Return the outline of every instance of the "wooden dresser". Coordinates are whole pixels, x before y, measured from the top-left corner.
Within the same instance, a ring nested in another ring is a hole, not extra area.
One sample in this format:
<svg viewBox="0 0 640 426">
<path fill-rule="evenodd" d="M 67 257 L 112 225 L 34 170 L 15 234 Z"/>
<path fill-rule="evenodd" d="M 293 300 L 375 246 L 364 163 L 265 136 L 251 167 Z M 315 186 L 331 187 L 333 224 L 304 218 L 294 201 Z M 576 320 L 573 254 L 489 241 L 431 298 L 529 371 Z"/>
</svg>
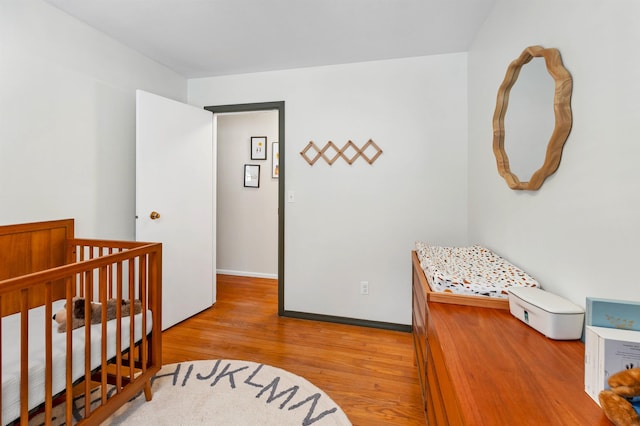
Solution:
<svg viewBox="0 0 640 426">
<path fill-rule="evenodd" d="M 584 345 L 579 341 L 556 341 L 549 339 L 515 318 L 507 310 L 498 308 L 460 305 L 449 302 L 432 301 L 425 287 L 426 281 L 421 270 L 417 271 L 414 257 L 413 286 L 413 331 L 417 365 L 423 394 L 428 425 L 611 425 L 600 408 L 584 391 Z"/>
</svg>

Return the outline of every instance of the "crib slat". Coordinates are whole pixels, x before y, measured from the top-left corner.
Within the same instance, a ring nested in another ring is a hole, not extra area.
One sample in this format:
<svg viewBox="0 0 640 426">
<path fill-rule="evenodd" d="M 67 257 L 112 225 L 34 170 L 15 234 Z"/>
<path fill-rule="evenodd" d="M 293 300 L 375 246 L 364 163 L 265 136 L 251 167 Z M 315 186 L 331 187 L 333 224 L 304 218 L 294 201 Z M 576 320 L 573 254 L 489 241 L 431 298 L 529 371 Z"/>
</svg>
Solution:
<svg viewBox="0 0 640 426">
<path fill-rule="evenodd" d="M 52 311 L 52 285 L 50 281 L 45 284 L 45 322 L 44 326 L 45 330 L 45 419 L 52 419 L 53 394 L 52 375 L 53 370 L 52 363 L 53 352 L 52 335 L 52 328 L 53 328 L 51 319 L 53 314 Z"/>
<path fill-rule="evenodd" d="M 73 358 L 72 353 L 72 334 L 71 321 L 66 321 L 66 372 L 65 376 L 66 384 L 66 393 L 65 395 L 66 401 L 73 401 L 73 390 L 72 367 Z M 66 318 L 72 318 L 72 298 L 74 286 L 71 280 L 67 280 L 66 287 Z M 65 413 L 66 424 L 71 424 L 72 414 L 72 404 L 67 402 Z"/>
<path fill-rule="evenodd" d="M 108 290 L 108 297 L 109 299 L 114 298 L 113 289 L 114 270 L 115 266 L 114 264 L 110 264 L 108 267 L 107 282 L 109 283 Z M 114 253 L 114 248 L 109 247 L 108 251 L 108 255 L 110 255 Z M 117 253 L 120 250 L 116 250 Z"/>
<path fill-rule="evenodd" d="M 99 271 L 99 295 L 102 306 L 101 315 L 102 313 L 101 336 L 101 395 L 102 405 L 106 404 L 107 398 L 107 267 L 101 267 Z"/>
<path fill-rule="evenodd" d="M 154 324 L 161 322 L 162 314 L 162 291 L 156 291 L 162 289 L 162 262 L 163 260 L 162 249 L 149 254 L 150 263 L 149 292 L 148 297 L 150 306 L 152 310 Z M 152 331 L 153 335 L 151 343 L 151 365 L 162 365 L 162 330 L 155 327 L 155 324 Z M 160 317 L 160 320 L 155 319 Z"/>
<path fill-rule="evenodd" d="M 123 277 L 122 262 L 117 262 L 115 268 L 117 275 L 116 281 L 117 301 L 119 312 L 117 315 L 118 320 L 116 322 L 116 365 L 115 369 L 116 373 L 116 393 L 120 393 L 122 386 L 122 334 L 121 307 L 123 296 L 122 294 L 123 290 Z"/>
<path fill-rule="evenodd" d="M 133 349 L 132 340 L 133 342 L 134 324 L 132 320 L 129 323 L 130 328 L 129 347 L 129 377 L 132 378 L 134 377 L 134 370 Z M 135 260 L 131 259 L 129 262 L 129 299 L 131 300 L 135 299 L 135 295 L 136 295 L 134 287 L 135 279 Z"/>
<path fill-rule="evenodd" d="M 79 275 L 79 292 L 78 296 L 81 297 L 85 297 L 84 288 L 85 290 L 85 274 L 81 273 Z M 83 262 L 85 259 L 85 249 L 84 245 L 79 245 L 77 250 L 78 262 Z"/>
<path fill-rule="evenodd" d="M 141 347 L 141 357 L 142 373 L 146 372 L 148 352 L 147 353 L 148 346 L 146 341 L 147 337 L 146 328 L 147 306 L 147 291 L 148 286 L 147 277 L 147 255 L 143 255 L 139 257 L 140 261 L 141 278 L 140 279 L 140 298 L 142 306 L 142 329 L 141 327 L 142 334 L 141 338 L 142 342 Z"/>
<path fill-rule="evenodd" d="M 21 425 L 28 426 L 28 342 L 28 289 L 26 288 L 20 291 L 20 299 L 21 297 L 20 310 L 21 314 L 20 321 L 21 321 L 20 330 L 21 339 L 20 344 L 20 419 Z"/>
<path fill-rule="evenodd" d="M 90 303 L 85 303 L 85 325 L 84 329 L 85 333 L 85 351 L 84 362 L 85 366 L 84 383 L 84 408 L 84 416 L 85 420 L 89 416 L 91 409 L 90 410 L 91 400 L 90 396 L 91 386 L 91 354 L 92 350 L 91 331 L 91 307 Z M 93 270 L 90 270 L 85 273 L 85 293 L 86 301 L 93 301 Z"/>
</svg>

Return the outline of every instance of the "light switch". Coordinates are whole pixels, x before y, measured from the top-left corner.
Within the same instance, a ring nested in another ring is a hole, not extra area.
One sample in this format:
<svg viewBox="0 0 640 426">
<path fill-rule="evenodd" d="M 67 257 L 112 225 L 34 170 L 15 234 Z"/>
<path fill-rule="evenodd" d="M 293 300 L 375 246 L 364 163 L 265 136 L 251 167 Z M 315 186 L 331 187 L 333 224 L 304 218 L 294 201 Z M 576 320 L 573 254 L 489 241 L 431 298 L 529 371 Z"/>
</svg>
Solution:
<svg viewBox="0 0 640 426">
<path fill-rule="evenodd" d="M 291 203 L 295 202 L 295 192 L 293 191 L 288 191 L 287 196 L 287 200 L 290 204 Z"/>
</svg>

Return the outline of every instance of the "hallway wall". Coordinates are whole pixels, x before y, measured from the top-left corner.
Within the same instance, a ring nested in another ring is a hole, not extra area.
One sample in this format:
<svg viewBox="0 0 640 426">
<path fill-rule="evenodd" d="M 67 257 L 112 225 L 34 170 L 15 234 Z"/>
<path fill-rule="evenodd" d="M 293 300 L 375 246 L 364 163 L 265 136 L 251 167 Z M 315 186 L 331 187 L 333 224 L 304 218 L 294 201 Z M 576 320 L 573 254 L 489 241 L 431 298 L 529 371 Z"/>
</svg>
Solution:
<svg viewBox="0 0 640 426">
<path fill-rule="evenodd" d="M 271 176 L 272 154 L 272 143 L 278 140 L 278 112 L 274 110 L 246 113 L 216 114 L 217 127 L 217 273 L 273 278 L 277 278 L 278 242 L 278 181 Z M 267 136 L 267 160 L 250 160 L 250 140 L 251 136 Z M 244 164 L 260 165 L 260 177 L 259 188 L 244 188 L 243 173 Z"/>
</svg>

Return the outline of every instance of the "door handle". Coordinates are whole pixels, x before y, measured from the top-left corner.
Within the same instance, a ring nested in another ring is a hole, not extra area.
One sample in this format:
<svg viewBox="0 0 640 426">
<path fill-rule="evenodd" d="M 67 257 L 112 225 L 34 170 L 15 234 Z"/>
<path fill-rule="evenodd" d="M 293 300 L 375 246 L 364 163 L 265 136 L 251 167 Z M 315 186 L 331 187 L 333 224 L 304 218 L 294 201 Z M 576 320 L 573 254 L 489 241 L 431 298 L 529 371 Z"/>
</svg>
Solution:
<svg viewBox="0 0 640 426">
<path fill-rule="evenodd" d="M 159 218 L 160 218 L 160 214 L 158 212 L 154 211 L 153 210 L 150 214 L 150 215 L 151 220 L 155 220 Z"/>
</svg>

